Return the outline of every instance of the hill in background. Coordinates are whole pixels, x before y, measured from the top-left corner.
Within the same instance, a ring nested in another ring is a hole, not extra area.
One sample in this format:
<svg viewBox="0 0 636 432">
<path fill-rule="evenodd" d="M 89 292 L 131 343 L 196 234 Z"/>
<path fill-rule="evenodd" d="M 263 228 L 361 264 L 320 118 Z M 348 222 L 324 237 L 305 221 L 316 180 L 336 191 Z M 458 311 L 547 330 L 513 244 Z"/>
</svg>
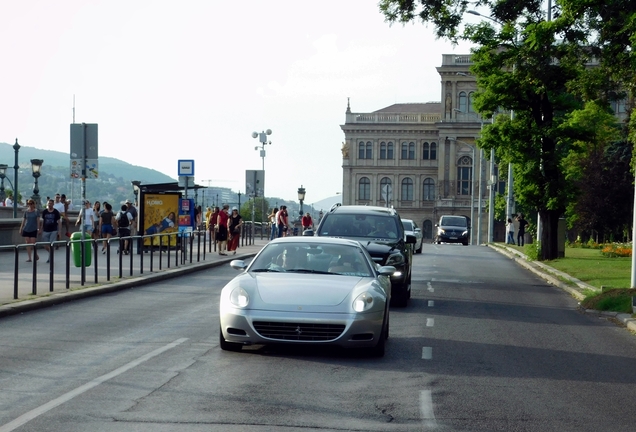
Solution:
<svg viewBox="0 0 636 432">
<path fill-rule="evenodd" d="M 58 192 L 65 194 L 77 204 L 81 198 L 81 180 L 70 178 L 70 154 L 56 151 L 38 149 L 33 147 L 21 146 L 18 155 L 19 174 L 18 179 L 18 189 L 23 199 L 33 195 L 34 180 L 31 168 L 31 159 L 43 159 L 43 163 L 41 171 L 41 176 L 38 180 L 39 194 L 43 199 Z M 176 182 L 176 179 L 155 170 L 130 164 L 115 158 L 105 157 L 99 157 L 99 179 L 86 179 L 86 196 L 89 200 L 108 201 L 112 203 L 117 203 L 134 198 L 131 181 L 138 180 L 145 184 Z M 13 190 L 14 176 L 15 152 L 12 144 L 0 143 L 0 164 L 8 164 L 7 177 L 4 182 L 5 189 Z"/>
</svg>

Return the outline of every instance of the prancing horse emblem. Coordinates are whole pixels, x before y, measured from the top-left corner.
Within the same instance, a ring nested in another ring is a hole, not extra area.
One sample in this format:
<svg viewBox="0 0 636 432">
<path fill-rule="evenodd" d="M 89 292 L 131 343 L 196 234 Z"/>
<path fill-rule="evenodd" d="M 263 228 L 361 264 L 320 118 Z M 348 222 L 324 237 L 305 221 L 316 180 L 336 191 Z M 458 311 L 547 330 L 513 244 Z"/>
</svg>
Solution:
<svg viewBox="0 0 636 432">
<path fill-rule="evenodd" d="M 297 335 L 301 335 L 302 333 L 302 331 L 299 325 L 296 329 L 295 332 Z"/>
</svg>

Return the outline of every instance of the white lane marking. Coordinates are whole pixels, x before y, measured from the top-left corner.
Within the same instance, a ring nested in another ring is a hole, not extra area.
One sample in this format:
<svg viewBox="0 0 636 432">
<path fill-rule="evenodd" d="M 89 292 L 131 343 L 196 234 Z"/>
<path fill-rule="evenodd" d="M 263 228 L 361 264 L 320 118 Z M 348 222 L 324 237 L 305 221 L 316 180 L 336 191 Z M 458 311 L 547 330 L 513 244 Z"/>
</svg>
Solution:
<svg viewBox="0 0 636 432">
<path fill-rule="evenodd" d="M 431 427 L 436 427 L 437 425 L 434 413 L 433 407 L 432 394 L 430 390 L 422 390 L 420 393 L 420 407 L 421 417 L 426 426 Z"/>
<path fill-rule="evenodd" d="M 189 339 L 182 338 L 142 356 L 115 370 L 99 377 L 51 401 L 24 414 L 12 421 L 0 427 L 0 432 L 10 432 L 43 414 L 60 405 L 115 377 L 161 354 L 166 351 L 175 347 Z"/>
<path fill-rule="evenodd" d="M 422 359 L 429 360 L 433 359 L 432 358 L 432 347 L 423 347 L 422 350 Z M 1 430 L 0 432 L 2 432 Z"/>
<path fill-rule="evenodd" d="M 434 307 L 434 301 L 430 300 L 428 302 L 428 307 Z"/>
<path fill-rule="evenodd" d="M 427 282 L 427 284 L 428 288 L 427 288 L 429 292 L 434 292 L 434 288 L 433 288 L 431 283 L 429 282 Z"/>
<path fill-rule="evenodd" d="M 434 325 L 434 318 L 427 318 L 426 326 L 429 327 L 433 327 Z"/>
</svg>

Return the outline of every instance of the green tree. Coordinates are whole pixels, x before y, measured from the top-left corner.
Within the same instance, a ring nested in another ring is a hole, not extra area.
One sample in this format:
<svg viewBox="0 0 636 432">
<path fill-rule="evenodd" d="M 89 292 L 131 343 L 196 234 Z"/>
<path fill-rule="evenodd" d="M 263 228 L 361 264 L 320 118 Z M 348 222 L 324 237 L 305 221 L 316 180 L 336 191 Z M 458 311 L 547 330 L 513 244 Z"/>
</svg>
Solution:
<svg viewBox="0 0 636 432">
<path fill-rule="evenodd" d="M 254 222 L 267 222 L 267 216 L 270 209 L 268 199 L 260 197 L 256 197 L 255 199 L 250 199 L 246 202 L 241 205 L 240 211 L 239 211 L 244 221 L 252 221 L 252 211 L 254 208 Z"/>
<path fill-rule="evenodd" d="M 418 18 L 436 26 L 437 35 L 455 42 L 462 39 L 474 42 L 472 73 L 476 75 L 479 91 L 475 98 L 475 109 L 485 115 L 502 110 L 513 111 L 515 116 L 497 116 L 496 121 L 485 128 L 478 145 L 486 150 L 495 149 L 498 161 L 514 163 L 515 197 L 537 211 L 542 223 L 541 259 L 556 259 L 558 254 L 557 236 L 558 220 L 576 196 L 577 187 L 565 177 L 564 165 L 572 150 L 571 145 L 582 133 L 571 127 L 564 127 L 568 121 L 568 114 L 583 107 L 583 100 L 609 94 L 620 86 L 612 76 L 620 71 L 608 65 L 591 72 L 588 65 L 595 58 L 594 53 L 603 52 L 604 44 L 591 40 L 600 29 L 619 28 L 633 34 L 633 28 L 622 24 L 620 19 L 605 28 L 602 19 L 594 19 L 602 8 L 601 0 L 593 0 L 588 7 L 575 0 L 555 1 L 553 20 L 547 21 L 543 2 L 538 0 L 520 2 L 515 0 L 479 0 L 476 5 L 490 8 L 492 18 L 498 25 L 486 20 L 479 24 L 460 26 L 471 4 L 464 0 L 439 1 L 435 0 L 382 0 L 379 7 L 389 22 L 408 22 Z M 623 64 L 633 59 L 633 54 L 625 54 Z M 617 7 L 619 0 L 610 0 Z M 621 39 L 626 51 L 625 39 Z"/>
</svg>

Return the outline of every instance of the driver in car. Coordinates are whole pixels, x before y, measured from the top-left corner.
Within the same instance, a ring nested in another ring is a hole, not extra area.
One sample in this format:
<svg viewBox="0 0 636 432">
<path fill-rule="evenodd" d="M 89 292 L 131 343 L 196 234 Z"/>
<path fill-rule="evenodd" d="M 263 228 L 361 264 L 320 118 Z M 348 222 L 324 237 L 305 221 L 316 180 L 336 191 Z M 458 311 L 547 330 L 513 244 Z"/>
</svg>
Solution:
<svg viewBox="0 0 636 432">
<path fill-rule="evenodd" d="M 376 223 L 375 230 L 370 233 L 369 236 L 373 237 L 382 238 L 397 238 L 397 234 L 395 232 L 387 230 L 385 222 L 380 221 Z"/>
</svg>

